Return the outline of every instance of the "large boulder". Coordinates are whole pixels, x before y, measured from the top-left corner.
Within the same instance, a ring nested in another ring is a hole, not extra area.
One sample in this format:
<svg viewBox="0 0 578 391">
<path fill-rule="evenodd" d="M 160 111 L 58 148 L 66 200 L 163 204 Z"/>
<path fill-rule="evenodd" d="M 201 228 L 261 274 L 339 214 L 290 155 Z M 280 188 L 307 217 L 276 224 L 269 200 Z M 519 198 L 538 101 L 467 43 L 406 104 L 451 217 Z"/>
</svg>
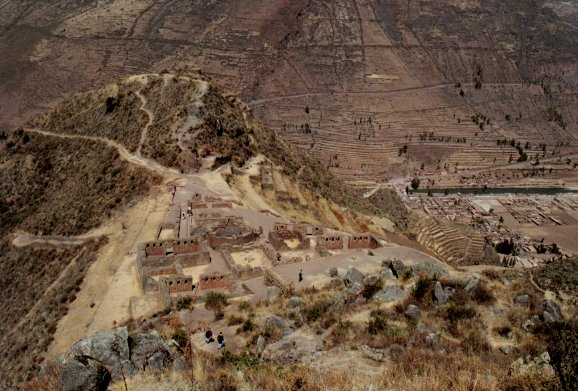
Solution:
<svg viewBox="0 0 578 391">
<path fill-rule="evenodd" d="M 62 389 L 65 391 L 106 391 L 111 380 L 111 374 L 104 366 L 95 360 L 87 357 L 77 357 L 67 361 L 62 365 L 61 372 L 61 377 Z"/>
<path fill-rule="evenodd" d="M 422 260 L 411 266 L 413 271 L 417 275 L 421 274 L 425 274 L 430 277 L 438 276 L 436 277 L 445 276 L 449 275 L 449 271 L 442 266 L 432 261 L 428 260 Z"/>
<path fill-rule="evenodd" d="M 287 325 L 283 318 L 274 315 L 269 317 L 265 320 L 265 326 L 270 328 L 274 328 L 283 329 L 287 328 Z"/>
<path fill-rule="evenodd" d="M 136 371 L 151 370 L 161 371 L 168 367 L 175 369 L 186 369 L 188 364 L 184 360 L 178 347 L 173 343 L 165 341 L 156 331 L 138 334 L 129 337 L 127 327 L 120 327 L 113 330 L 102 332 L 83 339 L 72 346 L 69 351 L 59 357 L 61 368 L 61 381 L 65 390 L 106 390 L 110 381 L 120 381 L 124 378 L 132 376 Z"/>
<path fill-rule="evenodd" d="M 373 296 L 373 300 L 388 303 L 388 302 L 404 300 L 406 297 L 406 291 L 401 288 L 397 286 L 385 286 Z"/>
<path fill-rule="evenodd" d="M 524 360 L 522 357 L 513 362 L 510 367 L 510 374 L 533 373 L 539 372 L 551 376 L 555 374 L 554 370 L 550 363 L 550 357 L 547 351 L 533 358 L 529 356 Z"/>
<path fill-rule="evenodd" d="M 405 315 L 411 319 L 416 320 L 420 318 L 421 314 L 420 308 L 415 305 L 411 304 L 407 306 L 405 313 Z"/>
<path fill-rule="evenodd" d="M 434 290 L 433 295 L 434 299 L 438 305 L 442 305 L 446 303 L 448 299 L 448 297 L 441 284 L 439 281 L 436 281 L 434 285 Z"/>
<path fill-rule="evenodd" d="M 172 355 L 167 345 L 160 335 L 155 331 L 148 333 L 138 334 L 132 338 L 132 343 L 130 347 L 131 353 L 131 359 L 136 369 L 141 370 L 150 369 L 159 370 L 159 371 L 169 366 L 172 362 L 171 357 Z"/>
<path fill-rule="evenodd" d="M 105 366 L 111 374 L 113 380 L 117 380 L 121 379 L 128 374 L 132 374 L 134 368 L 133 364 L 130 360 L 130 354 L 128 340 L 128 331 L 126 327 L 120 327 L 113 330 L 105 331 L 83 339 L 74 344 L 70 350 L 63 356 L 63 361 L 65 362 L 72 358 L 85 357 L 93 359 Z"/>
<path fill-rule="evenodd" d="M 553 317 L 556 320 L 560 320 L 564 318 L 560 306 L 555 302 L 551 300 L 547 299 L 543 301 L 543 310 Z"/>
<path fill-rule="evenodd" d="M 364 274 L 354 267 L 350 267 L 347 272 L 344 278 L 346 285 L 359 284 L 363 282 L 364 278 Z"/>
<path fill-rule="evenodd" d="M 479 284 L 481 280 L 481 276 L 479 274 L 475 273 L 474 274 L 468 281 L 464 289 L 465 291 L 469 293 L 475 289 Z"/>
<path fill-rule="evenodd" d="M 267 287 L 267 299 L 271 301 L 273 301 L 277 299 L 281 296 L 282 292 L 280 288 L 276 286 L 271 286 Z"/>
<path fill-rule="evenodd" d="M 527 306 L 529 306 L 531 301 L 529 295 L 525 294 L 523 295 L 518 295 L 514 300 L 515 304 L 526 307 Z"/>
<path fill-rule="evenodd" d="M 336 295 L 332 303 L 332 306 L 338 308 L 344 305 L 352 303 L 356 301 L 363 289 L 363 285 L 360 283 L 353 283 L 346 287 Z"/>
<path fill-rule="evenodd" d="M 332 277 L 338 277 L 338 269 L 335 267 L 331 267 L 329 270 L 329 276 Z"/>
<path fill-rule="evenodd" d="M 403 276 L 408 269 L 407 268 L 402 261 L 398 259 L 394 259 L 391 263 L 390 265 L 390 269 L 391 269 L 395 277 L 399 279 Z"/>
<path fill-rule="evenodd" d="M 288 301 L 288 303 L 289 307 L 294 308 L 301 308 L 305 303 L 304 299 L 298 296 L 292 296 Z"/>
</svg>

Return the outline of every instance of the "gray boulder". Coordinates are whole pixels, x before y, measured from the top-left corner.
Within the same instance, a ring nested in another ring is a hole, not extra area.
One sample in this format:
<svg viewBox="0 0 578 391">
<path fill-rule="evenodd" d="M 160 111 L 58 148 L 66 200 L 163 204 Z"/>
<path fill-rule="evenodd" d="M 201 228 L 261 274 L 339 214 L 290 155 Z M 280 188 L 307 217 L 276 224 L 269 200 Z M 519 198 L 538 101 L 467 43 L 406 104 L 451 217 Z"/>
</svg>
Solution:
<svg viewBox="0 0 578 391">
<path fill-rule="evenodd" d="M 522 306 L 529 306 L 530 304 L 530 298 L 529 296 L 525 294 L 526 295 L 521 295 L 517 296 L 514 300 L 515 304 Z"/>
<path fill-rule="evenodd" d="M 560 320 L 564 318 L 560 306 L 552 300 L 547 299 L 543 301 L 543 310 L 548 312 L 556 320 Z"/>
<path fill-rule="evenodd" d="M 413 269 L 414 274 L 425 274 L 429 276 L 444 276 L 450 275 L 448 271 L 440 265 L 431 261 L 427 260 L 422 260 L 412 266 L 412 271 Z"/>
<path fill-rule="evenodd" d="M 421 314 L 420 308 L 415 305 L 411 304 L 409 305 L 408 305 L 406 309 L 405 314 L 407 316 L 411 319 L 416 320 L 420 318 Z"/>
<path fill-rule="evenodd" d="M 434 299 L 437 303 L 438 305 L 442 305 L 446 303 L 448 298 L 440 282 L 436 281 L 434 285 L 434 294 L 433 292 Z"/>
<path fill-rule="evenodd" d="M 273 301 L 277 299 L 281 296 L 282 292 L 280 288 L 276 286 L 271 286 L 267 287 L 267 299 L 271 301 Z"/>
<path fill-rule="evenodd" d="M 445 287 L 444 290 L 445 293 L 447 298 L 449 299 L 450 298 L 454 295 L 456 291 L 455 288 L 451 287 Z"/>
<path fill-rule="evenodd" d="M 513 349 L 514 348 L 510 345 L 503 345 L 500 347 L 500 351 L 504 354 L 507 355 L 511 353 Z"/>
<path fill-rule="evenodd" d="M 332 306 L 334 307 L 338 307 L 355 302 L 363 289 L 362 283 L 353 283 L 345 288 L 336 295 L 333 301 Z"/>
<path fill-rule="evenodd" d="M 406 298 L 406 292 L 401 288 L 397 286 L 385 286 L 373 296 L 373 300 L 382 302 L 387 303 L 389 302 L 402 300 Z"/>
<path fill-rule="evenodd" d="M 156 330 L 149 333 L 138 334 L 133 337 L 131 347 L 131 360 L 137 370 L 152 369 L 160 371 L 167 367 L 172 363 L 171 354 L 165 342 Z"/>
<path fill-rule="evenodd" d="M 298 296 L 292 296 L 288 301 L 288 303 L 289 307 L 294 308 L 301 308 L 304 304 L 305 303 L 304 299 Z"/>
<path fill-rule="evenodd" d="M 69 358 L 88 357 L 93 359 L 105 366 L 111 374 L 113 380 L 121 380 L 123 375 L 132 374 L 134 367 L 130 359 L 130 354 L 128 342 L 128 331 L 126 327 L 120 327 L 110 331 L 105 331 L 83 339 L 74 344 L 70 350 L 64 356 L 65 363 Z"/>
<path fill-rule="evenodd" d="M 547 311 L 543 311 L 543 315 L 542 315 L 545 322 L 555 322 L 556 320 L 556 318 Z"/>
<path fill-rule="evenodd" d="M 61 377 L 62 387 L 64 391 L 106 391 L 111 380 L 111 375 L 107 369 L 95 360 L 87 357 L 78 357 L 67 361 L 62 365 L 61 372 Z"/>
<path fill-rule="evenodd" d="M 346 285 L 356 284 L 360 284 L 362 283 L 364 278 L 364 274 L 354 267 L 350 267 L 347 272 L 344 279 Z"/>
<path fill-rule="evenodd" d="M 265 326 L 267 327 L 274 328 L 283 329 L 287 328 L 287 325 L 283 318 L 274 315 L 267 318 L 265 322 Z"/>
<path fill-rule="evenodd" d="M 429 331 L 428 327 L 424 324 L 422 323 L 418 323 L 416 327 L 416 330 L 421 333 L 428 333 Z"/>
<path fill-rule="evenodd" d="M 392 280 L 396 279 L 396 278 L 391 269 L 387 268 L 380 272 L 380 278 L 383 280 Z"/>
<path fill-rule="evenodd" d="M 261 335 L 259 335 L 256 344 L 256 348 L 258 352 L 262 352 L 265 348 L 266 346 L 266 342 L 265 338 Z"/>
<path fill-rule="evenodd" d="M 474 290 L 479 284 L 481 280 L 481 276 L 479 274 L 475 273 L 468 281 L 464 289 L 468 293 Z"/>
<path fill-rule="evenodd" d="M 332 277 L 338 277 L 338 269 L 335 267 L 331 267 L 329 270 L 329 276 Z"/>
<path fill-rule="evenodd" d="M 435 333 L 431 333 L 426 336 L 425 341 L 430 344 L 436 344 L 438 341 L 438 335 Z"/>
<path fill-rule="evenodd" d="M 399 279 L 403 276 L 408 269 L 407 268 L 402 261 L 398 259 L 394 259 L 391 263 L 390 268 L 392 271 L 395 277 Z"/>
</svg>

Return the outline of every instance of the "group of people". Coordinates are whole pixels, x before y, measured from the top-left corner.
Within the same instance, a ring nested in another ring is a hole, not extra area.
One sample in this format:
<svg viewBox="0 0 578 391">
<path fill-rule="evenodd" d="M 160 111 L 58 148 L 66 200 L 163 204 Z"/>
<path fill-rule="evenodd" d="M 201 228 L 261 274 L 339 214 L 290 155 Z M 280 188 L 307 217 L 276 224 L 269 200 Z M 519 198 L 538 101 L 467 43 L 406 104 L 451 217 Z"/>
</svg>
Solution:
<svg viewBox="0 0 578 391">
<path fill-rule="evenodd" d="M 217 337 L 217 341 L 218 347 L 219 350 L 225 347 L 224 338 L 224 337 L 221 331 Z M 205 333 L 205 339 L 206 343 L 210 343 L 214 342 L 213 333 L 209 328 Z"/>
</svg>

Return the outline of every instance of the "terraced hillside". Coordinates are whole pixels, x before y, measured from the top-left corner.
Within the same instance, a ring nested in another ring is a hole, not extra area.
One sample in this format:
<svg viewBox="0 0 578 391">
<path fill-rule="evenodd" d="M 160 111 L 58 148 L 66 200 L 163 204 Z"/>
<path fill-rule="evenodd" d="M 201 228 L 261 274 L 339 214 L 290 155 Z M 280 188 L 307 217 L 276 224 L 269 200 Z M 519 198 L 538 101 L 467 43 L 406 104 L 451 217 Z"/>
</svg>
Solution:
<svg viewBox="0 0 578 391">
<path fill-rule="evenodd" d="M 380 180 L 404 174 L 426 175 L 443 171 L 462 172 L 501 165 L 518 152 L 508 144 L 498 147 L 497 140 L 529 142 L 532 153 L 546 143 L 547 153 L 565 157 L 576 153 L 576 109 L 577 51 L 576 3 L 553 1 L 417 1 L 349 0 L 199 1 L 169 0 L 160 2 L 120 0 L 112 2 L 43 2 L 3 0 L 0 4 L 0 46 L 5 54 L 0 61 L 0 126 L 11 128 L 21 124 L 34 113 L 75 91 L 86 90 L 131 74 L 190 66 L 202 69 L 249 104 L 262 120 L 290 141 L 310 151 L 336 175 L 353 181 Z M 146 113 L 137 111 L 139 101 L 136 95 L 128 100 L 138 121 L 146 121 Z M 172 151 L 148 151 L 169 156 Z"/>
</svg>

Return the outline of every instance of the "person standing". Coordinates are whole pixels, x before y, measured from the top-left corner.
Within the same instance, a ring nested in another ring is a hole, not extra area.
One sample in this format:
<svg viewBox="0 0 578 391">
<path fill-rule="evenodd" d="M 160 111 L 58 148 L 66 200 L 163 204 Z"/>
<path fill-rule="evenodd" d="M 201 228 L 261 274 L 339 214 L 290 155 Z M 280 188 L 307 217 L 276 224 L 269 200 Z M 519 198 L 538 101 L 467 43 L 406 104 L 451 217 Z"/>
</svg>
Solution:
<svg viewBox="0 0 578 391">
<path fill-rule="evenodd" d="M 205 339 L 206 343 L 209 343 L 214 342 L 212 330 L 208 329 L 205 334 Z"/>
<path fill-rule="evenodd" d="M 224 337 L 221 331 L 217 338 L 218 345 L 218 349 L 222 349 L 224 346 L 225 348 Z"/>
<path fill-rule="evenodd" d="M 299 274 L 299 282 L 302 282 L 303 280 L 303 271 L 304 270 L 300 269 Z"/>
</svg>

